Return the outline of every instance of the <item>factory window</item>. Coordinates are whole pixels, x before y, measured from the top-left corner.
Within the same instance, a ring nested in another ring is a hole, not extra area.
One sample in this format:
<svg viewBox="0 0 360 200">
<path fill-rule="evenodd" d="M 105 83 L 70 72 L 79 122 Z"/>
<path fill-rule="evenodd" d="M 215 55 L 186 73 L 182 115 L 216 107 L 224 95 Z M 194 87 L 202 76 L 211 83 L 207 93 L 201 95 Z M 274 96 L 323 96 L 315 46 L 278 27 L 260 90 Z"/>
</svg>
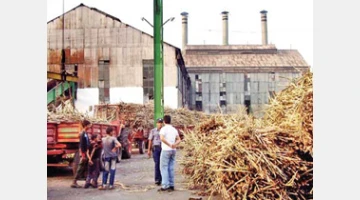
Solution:
<svg viewBox="0 0 360 200">
<path fill-rule="evenodd" d="M 248 74 L 246 74 L 245 77 L 244 83 L 245 82 L 244 86 L 244 90 L 248 95 L 250 92 L 250 85 L 251 87 L 250 82 L 251 82 L 250 75 Z"/>
<path fill-rule="evenodd" d="M 105 103 L 109 103 L 110 101 L 110 97 L 109 90 L 110 86 L 109 73 L 109 67 L 110 61 L 108 60 L 100 60 L 98 64 L 98 80 L 99 96 L 99 100 L 100 104 Z"/>
<path fill-rule="evenodd" d="M 224 82 L 222 83 L 220 83 L 220 92 L 226 92 L 226 83 Z"/>
<path fill-rule="evenodd" d="M 201 76 L 199 75 L 195 75 L 195 81 L 196 93 L 202 93 L 202 83 Z"/>
<path fill-rule="evenodd" d="M 153 96 L 154 86 L 154 64 L 153 60 L 143 60 L 143 92 L 144 98 L 148 98 L 150 100 L 154 98 Z"/>
</svg>

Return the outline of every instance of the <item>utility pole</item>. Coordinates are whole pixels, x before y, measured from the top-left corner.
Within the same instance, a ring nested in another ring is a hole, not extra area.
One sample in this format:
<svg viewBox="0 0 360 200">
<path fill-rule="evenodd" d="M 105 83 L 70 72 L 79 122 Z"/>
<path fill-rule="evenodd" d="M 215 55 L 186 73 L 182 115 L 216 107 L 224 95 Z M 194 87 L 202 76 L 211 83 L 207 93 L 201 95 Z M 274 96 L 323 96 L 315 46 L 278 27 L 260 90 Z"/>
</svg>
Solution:
<svg viewBox="0 0 360 200">
<path fill-rule="evenodd" d="M 163 0 L 154 0 L 154 6 L 153 11 L 154 17 L 154 21 L 153 25 L 147 20 L 143 17 L 141 20 L 146 22 L 153 28 L 154 38 L 154 127 L 156 127 L 156 119 L 164 117 L 164 99 L 163 95 L 164 91 L 163 62 L 163 27 L 166 23 L 175 19 L 174 16 L 170 18 L 163 23 Z"/>
<path fill-rule="evenodd" d="M 161 0 L 154 0 L 154 127 L 156 127 L 156 119 L 161 118 L 164 116 L 164 108 L 163 89 L 164 91 L 163 82 L 163 27 L 163 9 L 162 4 L 163 6 L 163 1 Z"/>
</svg>

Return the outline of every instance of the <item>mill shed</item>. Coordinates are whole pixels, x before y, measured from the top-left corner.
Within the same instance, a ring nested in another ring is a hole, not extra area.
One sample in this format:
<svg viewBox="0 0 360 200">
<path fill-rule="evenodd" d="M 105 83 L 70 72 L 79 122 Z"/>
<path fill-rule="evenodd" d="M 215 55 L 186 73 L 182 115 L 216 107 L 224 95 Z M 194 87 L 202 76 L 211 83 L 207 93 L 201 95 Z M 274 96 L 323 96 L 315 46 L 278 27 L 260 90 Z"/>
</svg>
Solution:
<svg viewBox="0 0 360 200">
<path fill-rule="evenodd" d="M 91 105 L 106 103 L 117 103 L 121 102 L 142 104 L 147 102 L 153 98 L 153 75 L 154 63 L 153 36 L 125 23 L 118 18 L 104 12 L 98 9 L 81 4 L 64 14 L 48 22 L 47 27 L 48 71 L 56 72 L 60 72 L 61 66 L 61 51 L 64 47 L 66 58 L 66 68 L 71 70 L 74 65 L 78 65 L 78 71 L 79 81 L 77 85 L 77 98 L 75 104 L 78 109 L 85 112 Z M 163 42 L 164 56 L 164 101 L 164 105 L 173 108 L 187 107 L 189 98 L 190 80 L 185 66 L 181 50 L 171 44 Z"/>
<path fill-rule="evenodd" d="M 228 45 L 228 12 L 222 12 L 223 34 L 223 44 L 219 45 L 188 45 L 188 27 L 187 29 L 188 13 L 182 13 L 183 41 L 183 53 L 187 69 L 191 80 L 190 99 L 189 108 L 210 113 L 220 112 L 220 107 L 223 113 L 233 113 L 237 111 L 240 105 L 245 105 L 251 113 L 257 116 L 262 116 L 263 111 L 271 96 L 285 88 L 295 78 L 299 77 L 303 73 L 309 70 L 309 66 L 297 50 L 278 49 L 274 44 L 268 44 L 267 37 L 266 11 L 261 11 L 262 40 L 262 44 L 246 45 Z"/>
</svg>

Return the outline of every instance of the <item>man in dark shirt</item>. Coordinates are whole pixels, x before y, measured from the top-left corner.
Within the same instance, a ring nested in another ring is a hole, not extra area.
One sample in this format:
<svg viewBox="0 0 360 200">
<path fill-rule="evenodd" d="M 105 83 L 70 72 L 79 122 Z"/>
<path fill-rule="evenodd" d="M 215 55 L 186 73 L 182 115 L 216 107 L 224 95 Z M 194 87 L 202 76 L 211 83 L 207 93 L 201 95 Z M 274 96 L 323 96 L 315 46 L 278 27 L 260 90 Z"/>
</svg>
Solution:
<svg viewBox="0 0 360 200">
<path fill-rule="evenodd" d="M 80 161 L 76 172 L 75 177 L 72 184 L 71 185 L 72 188 L 81 188 L 81 186 L 77 184 L 77 180 L 84 176 L 85 170 L 87 167 L 88 162 L 86 154 L 88 149 L 90 145 L 90 142 L 87 131 L 91 126 L 91 123 L 87 120 L 83 120 L 82 125 L 83 129 L 81 134 L 80 137 L 79 151 L 81 158 L 80 156 Z"/>
<path fill-rule="evenodd" d="M 121 149 L 120 147 L 120 150 L 124 149 L 126 150 L 125 152 L 127 153 L 128 146 L 130 145 L 129 136 L 130 135 L 132 134 L 132 131 L 130 127 L 130 123 L 131 122 L 127 121 L 126 120 L 125 125 L 122 125 L 121 132 L 118 137 L 118 141 L 119 141 L 122 147 Z M 126 157 L 128 156 L 130 155 L 126 155 Z"/>
</svg>

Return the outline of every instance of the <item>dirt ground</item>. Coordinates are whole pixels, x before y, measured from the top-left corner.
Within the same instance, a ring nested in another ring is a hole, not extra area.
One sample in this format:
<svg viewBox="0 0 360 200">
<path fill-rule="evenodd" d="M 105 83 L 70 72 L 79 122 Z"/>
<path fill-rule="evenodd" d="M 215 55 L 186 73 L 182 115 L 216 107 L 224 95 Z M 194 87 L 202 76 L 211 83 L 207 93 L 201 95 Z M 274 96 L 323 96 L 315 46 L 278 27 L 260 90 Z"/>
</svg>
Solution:
<svg viewBox="0 0 360 200">
<path fill-rule="evenodd" d="M 79 200 L 86 199 L 101 200 L 105 199 L 112 200 L 110 199 L 143 200 L 145 199 L 150 200 L 186 200 L 192 197 L 201 197 L 195 194 L 194 195 L 195 190 L 188 190 L 186 187 L 185 177 L 180 174 L 181 167 L 177 161 L 175 167 L 175 191 L 171 192 L 161 192 L 156 191 L 161 187 L 154 184 L 154 163 L 152 158 L 148 158 L 147 154 L 139 154 L 134 152 L 131 159 L 122 160 L 118 165 L 117 163 L 115 179 L 115 189 L 111 190 L 101 191 L 97 189 L 91 188 L 86 189 L 82 188 L 76 189 L 70 187 L 73 177 L 70 169 L 58 168 L 59 169 L 48 168 L 47 185 L 47 194 L 48 200 L 72 200 L 74 199 Z M 177 150 L 177 160 L 181 158 L 181 150 Z M 78 181 L 79 185 L 84 185 L 84 181 Z M 102 176 L 100 173 L 99 183 L 100 185 Z M 208 197 L 202 197 L 203 200 L 208 199 Z M 219 199 L 214 197 L 211 199 Z"/>
</svg>

